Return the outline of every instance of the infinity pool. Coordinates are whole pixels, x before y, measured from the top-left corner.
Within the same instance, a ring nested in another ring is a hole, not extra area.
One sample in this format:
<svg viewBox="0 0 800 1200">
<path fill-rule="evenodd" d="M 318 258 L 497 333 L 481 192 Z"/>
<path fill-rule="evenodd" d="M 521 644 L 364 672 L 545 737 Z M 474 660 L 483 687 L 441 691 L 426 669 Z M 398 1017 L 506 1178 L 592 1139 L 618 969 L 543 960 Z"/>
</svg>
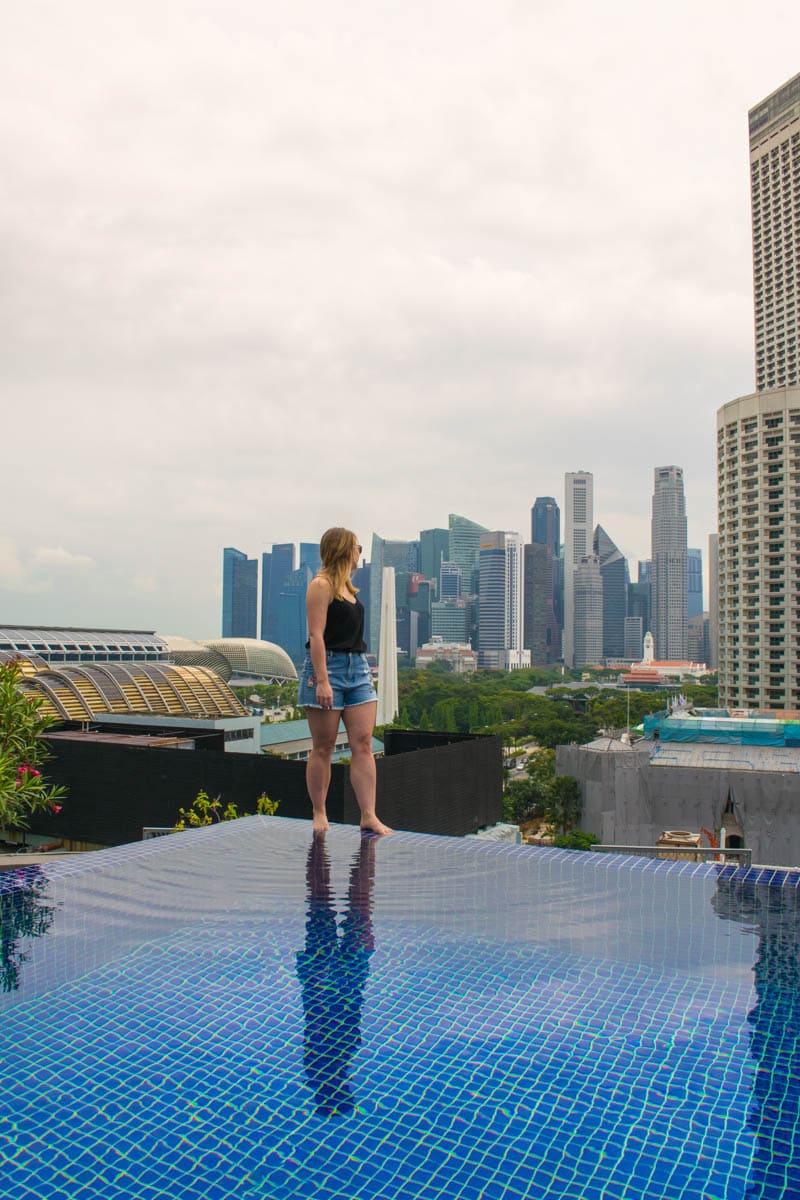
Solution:
<svg viewBox="0 0 800 1200">
<path fill-rule="evenodd" d="M 342 826 L 315 841 L 306 822 L 258 817 L 0 875 L 0 1003 L 4 1074 L 0 1105 L 0 1197 L 4 1200 L 240 1200 L 515 1200 L 524 1196 L 586 1200 L 800 1198 L 800 923 L 796 875 L 505 846 L 406 834 L 376 841 Z"/>
</svg>

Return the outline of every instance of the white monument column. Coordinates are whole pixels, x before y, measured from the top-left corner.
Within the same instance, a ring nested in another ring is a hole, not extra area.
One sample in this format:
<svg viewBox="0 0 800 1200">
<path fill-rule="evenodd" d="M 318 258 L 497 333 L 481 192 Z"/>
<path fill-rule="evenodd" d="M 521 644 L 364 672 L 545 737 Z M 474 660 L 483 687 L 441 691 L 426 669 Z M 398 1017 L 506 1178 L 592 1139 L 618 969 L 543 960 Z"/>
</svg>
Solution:
<svg viewBox="0 0 800 1200">
<path fill-rule="evenodd" d="M 376 724 L 384 725 L 393 721 L 398 711 L 397 650 L 395 589 L 395 573 L 393 567 L 384 567 L 382 571 L 382 589 L 380 621 L 378 697 Z"/>
</svg>

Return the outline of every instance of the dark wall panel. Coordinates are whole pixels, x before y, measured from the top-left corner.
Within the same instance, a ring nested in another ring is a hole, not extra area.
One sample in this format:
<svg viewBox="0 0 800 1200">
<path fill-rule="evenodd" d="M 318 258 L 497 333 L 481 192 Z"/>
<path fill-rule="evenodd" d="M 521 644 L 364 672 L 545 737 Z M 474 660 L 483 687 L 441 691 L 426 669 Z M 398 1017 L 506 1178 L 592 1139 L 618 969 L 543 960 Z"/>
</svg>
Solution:
<svg viewBox="0 0 800 1200">
<path fill-rule="evenodd" d="M 112 743 L 53 740 L 46 772 L 52 781 L 69 789 L 60 814 L 39 815 L 31 821 L 31 831 L 45 836 L 112 845 L 141 839 L 142 827 L 174 825 L 181 807 L 188 808 L 200 789 L 237 805 L 241 813 L 254 812 L 257 798 L 263 792 L 278 802 L 280 816 L 309 819 L 312 813 L 305 786 L 305 763 L 261 755 L 122 746 Z M 500 738 L 488 737 L 450 739 L 450 735 L 415 734 L 399 743 L 392 754 L 376 760 L 378 814 L 395 829 L 460 836 L 502 819 L 502 748 Z M 346 765 L 334 763 L 327 807 L 330 821 L 358 824 L 359 814 Z M 420 738 L 429 748 L 416 749 Z"/>
</svg>

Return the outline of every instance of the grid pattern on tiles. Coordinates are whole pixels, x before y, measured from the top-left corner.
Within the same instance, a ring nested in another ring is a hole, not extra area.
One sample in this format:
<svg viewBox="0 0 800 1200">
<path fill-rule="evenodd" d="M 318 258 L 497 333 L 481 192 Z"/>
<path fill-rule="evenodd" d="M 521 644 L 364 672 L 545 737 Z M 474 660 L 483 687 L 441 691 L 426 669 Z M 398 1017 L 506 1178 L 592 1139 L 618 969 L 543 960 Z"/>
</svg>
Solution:
<svg viewBox="0 0 800 1200">
<path fill-rule="evenodd" d="M 800 1025 L 797 900 L 793 874 L 573 854 L 406 835 L 364 845 L 353 830 L 335 829 L 317 853 L 304 823 L 257 818 L 47 868 L 0 878 L 8 933 L 11 892 L 34 892 L 46 927 L 25 926 L 17 987 L 0 997 L 13 1094 L 0 1098 L 0 1196 L 85 1198 L 219 1196 L 361 1200 L 556 1197 L 578 1200 L 791 1195 L 799 1142 L 796 1087 Z"/>
</svg>

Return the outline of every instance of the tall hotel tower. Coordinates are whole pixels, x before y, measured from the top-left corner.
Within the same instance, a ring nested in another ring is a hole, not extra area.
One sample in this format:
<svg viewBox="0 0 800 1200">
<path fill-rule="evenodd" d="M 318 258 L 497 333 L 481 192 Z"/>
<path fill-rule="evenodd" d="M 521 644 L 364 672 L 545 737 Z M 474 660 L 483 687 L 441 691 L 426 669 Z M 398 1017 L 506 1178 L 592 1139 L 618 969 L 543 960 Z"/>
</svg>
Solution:
<svg viewBox="0 0 800 1200">
<path fill-rule="evenodd" d="M 717 412 L 719 546 L 718 575 L 719 597 L 718 651 L 720 703 L 734 708 L 797 709 L 800 705 L 798 662 L 800 631 L 800 377 L 798 362 L 800 318 L 800 73 L 752 109 L 749 118 L 755 317 L 756 392 L 726 404 Z"/>
<path fill-rule="evenodd" d="M 593 511 L 593 475 L 588 472 L 565 473 L 564 581 L 564 610 L 563 655 L 565 667 L 573 667 L 575 656 L 575 624 L 574 583 L 575 570 L 583 558 L 592 553 Z"/>
</svg>

